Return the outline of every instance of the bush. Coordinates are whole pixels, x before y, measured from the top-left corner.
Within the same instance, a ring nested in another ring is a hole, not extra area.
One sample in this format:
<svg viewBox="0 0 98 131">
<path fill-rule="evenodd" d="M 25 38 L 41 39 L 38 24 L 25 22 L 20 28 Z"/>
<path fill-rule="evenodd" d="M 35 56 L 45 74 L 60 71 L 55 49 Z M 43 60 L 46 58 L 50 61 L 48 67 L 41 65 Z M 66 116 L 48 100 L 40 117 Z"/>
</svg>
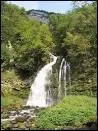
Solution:
<svg viewBox="0 0 98 131">
<path fill-rule="evenodd" d="M 1 106 L 6 108 L 8 109 L 9 107 L 12 108 L 14 107 L 15 108 L 21 107 L 24 103 L 24 99 L 25 101 L 28 97 L 29 92 L 29 88 L 25 88 L 25 82 L 24 84 L 23 80 L 21 80 L 18 74 L 17 75 L 14 69 L 11 70 L 7 70 L 9 71 L 2 72 L 1 77 L 1 93 L 2 91 L 1 98 Z"/>
<path fill-rule="evenodd" d="M 42 129 L 55 129 L 55 128 L 59 129 L 71 127 L 79 127 L 84 126 L 82 125 L 93 119 L 94 120 L 96 120 L 96 99 L 94 98 L 89 97 L 85 96 L 68 96 L 64 98 L 59 104 L 55 106 L 50 108 L 50 107 L 39 113 L 39 116 L 36 121 L 36 127 Z"/>
</svg>

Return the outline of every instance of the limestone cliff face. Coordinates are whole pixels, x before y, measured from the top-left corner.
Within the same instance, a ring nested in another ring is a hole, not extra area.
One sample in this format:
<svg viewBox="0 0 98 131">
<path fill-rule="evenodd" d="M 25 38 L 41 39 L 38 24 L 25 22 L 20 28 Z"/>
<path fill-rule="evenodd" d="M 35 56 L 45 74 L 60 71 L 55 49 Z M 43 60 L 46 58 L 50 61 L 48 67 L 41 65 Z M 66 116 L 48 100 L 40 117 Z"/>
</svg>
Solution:
<svg viewBox="0 0 98 131">
<path fill-rule="evenodd" d="M 35 10 L 32 9 L 32 10 L 27 11 L 27 14 L 29 18 L 37 20 L 43 23 L 48 24 L 49 22 L 49 13 L 45 11 Z"/>
</svg>

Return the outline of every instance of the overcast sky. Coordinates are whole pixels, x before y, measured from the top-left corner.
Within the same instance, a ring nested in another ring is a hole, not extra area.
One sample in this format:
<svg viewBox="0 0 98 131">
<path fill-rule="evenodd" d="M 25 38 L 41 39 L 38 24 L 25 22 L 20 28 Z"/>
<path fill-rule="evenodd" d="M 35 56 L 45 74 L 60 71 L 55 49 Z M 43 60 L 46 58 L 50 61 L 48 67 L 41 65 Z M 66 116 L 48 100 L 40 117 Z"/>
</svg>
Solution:
<svg viewBox="0 0 98 131">
<path fill-rule="evenodd" d="M 73 6 L 72 1 L 9 1 L 12 3 L 17 5 L 21 7 L 23 7 L 27 10 L 33 9 L 40 10 L 44 10 L 50 12 L 60 13 L 64 13 L 70 10 L 72 10 Z"/>
</svg>

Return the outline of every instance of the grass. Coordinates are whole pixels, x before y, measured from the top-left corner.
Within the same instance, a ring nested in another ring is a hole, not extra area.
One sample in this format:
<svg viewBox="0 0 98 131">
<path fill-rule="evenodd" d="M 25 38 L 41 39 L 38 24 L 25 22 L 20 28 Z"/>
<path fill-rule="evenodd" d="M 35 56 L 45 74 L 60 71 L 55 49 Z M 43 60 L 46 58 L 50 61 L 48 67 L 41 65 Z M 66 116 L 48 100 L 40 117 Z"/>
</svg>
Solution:
<svg viewBox="0 0 98 131">
<path fill-rule="evenodd" d="M 23 100 L 20 98 L 16 96 L 10 95 L 5 96 L 7 97 L 1 97 L 1 106 L 9 106 L 13 104 L 14 105 L 16 105 L 21 104 L 19 105 L 23 104 Z"/>
<path fill-rule="evenodd" d="M 50 107 L 46 109 L 45 110 L 40 112 L 37 119 L 36 120 L 36 127 L 40 129 L 63 129 L 77 127 L 75 128 L 80 127 L 82 127 L 84 123 L 85 124 L 90 121 L 96 121 L 96 98 L 93 98 L 85 96 L 68 96 L 64 98 L 60 103 L 55 106 L 50 108 Z"/>
</svg>

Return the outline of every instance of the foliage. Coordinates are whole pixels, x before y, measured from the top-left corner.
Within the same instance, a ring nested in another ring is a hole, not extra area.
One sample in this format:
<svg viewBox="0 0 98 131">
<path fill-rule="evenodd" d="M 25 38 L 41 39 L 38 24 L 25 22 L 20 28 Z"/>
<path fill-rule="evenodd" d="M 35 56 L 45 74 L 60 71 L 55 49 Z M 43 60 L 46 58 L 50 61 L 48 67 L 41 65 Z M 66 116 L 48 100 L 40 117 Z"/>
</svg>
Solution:
<svg viewBox="0 0 98 131">
<path fill-rule="evenodd" d="M 95 122 L 96 120 L 96 99 L 94 98 L 89 97 L 85 96 L 68 96 L 64 98 L 63 101 L 62 101 L 57 105 L 53 107 L 45 109 L 44 111 L 40 112 L 38 117 L 36 121 L 36 127 L 42 129 L 65 129 L 71 127 L 80 127 L 84 125 L 82 124 L 84 124 L 93 119 L 94 119 Z"/>
<path fill-rule="evenodd" d="M 79 85 L 76 87 L 80 86 L 86 90 L 86 89 L 90 87 L 92 93 L 94 93 L 93 87 L 96 88 L 96 67 L 97 69 L 96 62 L 97 49 L 96 42 L 96 35 L 97 37 L 96 30 L 96 2 L 92 2 L 92 4 L 85 4 L 84 2 L 84 6 L 78 7 L 73 9 L 72 12 L 69 12 L 63 15 L 59 14 L 55 15 L 57 14 L 50 15 L 50 24 L 51 32 L 52 32 L 55 43 L 55 47 L 54 51 L 56 55 L 62 56 L 70 63 L 71 67 L 71 73 L 72 85 Z M 88 92 L 90 95 L 89 89 Z"/>
<path fill-rule="evenodd" d="M 10 71 L 6 71 L 2 73 L 1 74 L 2 79 L 1 80 L 1 105 L 4 107 L 11 108 L 15 107 L 13 108 L 17 107 L 17 108 L 21 107 L 24 103 L 24 100 L 27 99 L 29 91 L 29 88 L 25 88 L 25 85 L 23 81 L 21 80 L 20 79 L 19 75 L 14 71 L 16 70 L 8 70 Z"/>
<path fill-rule="evenodd" d="M 2 51 L 7 53 L 2 53 L 2 60 L 4 64 L 5 62 L 7 67 L 9 63 L 10 65 L 10 62 L 8 62 L 8 59 L 6 54 L 11 54 L 14 59 L 14 67 L 18 69 L 19 70 L 28 71 L 32 73 L 36 72 L 39 66 L 41 66 L 47 62 L 48 58 L 47 56 L 54 46 L 54 45 L 52 41 L 52 36 L 49 30 L 49 29 L 48 25 L 42 24 L 39 22 L 35 20 L 30 20 L 26 14 L 25 10 L 23 8 L 19 8 L 18 6 L 6 3 L 4 7 L 2 7 L 2 11 L 4 8 L 4 10 L 2 14 L 1 30 L 2 34 Z M 9 50 L 5 48 L 4 47 L 8 45 L 8 41 L 10 41 L 12 45 L 14 52 L 15 53 L 9 52 Z M 6 59 L 3 58 L 7 57 L 6 58 Z"/>
</svg>

